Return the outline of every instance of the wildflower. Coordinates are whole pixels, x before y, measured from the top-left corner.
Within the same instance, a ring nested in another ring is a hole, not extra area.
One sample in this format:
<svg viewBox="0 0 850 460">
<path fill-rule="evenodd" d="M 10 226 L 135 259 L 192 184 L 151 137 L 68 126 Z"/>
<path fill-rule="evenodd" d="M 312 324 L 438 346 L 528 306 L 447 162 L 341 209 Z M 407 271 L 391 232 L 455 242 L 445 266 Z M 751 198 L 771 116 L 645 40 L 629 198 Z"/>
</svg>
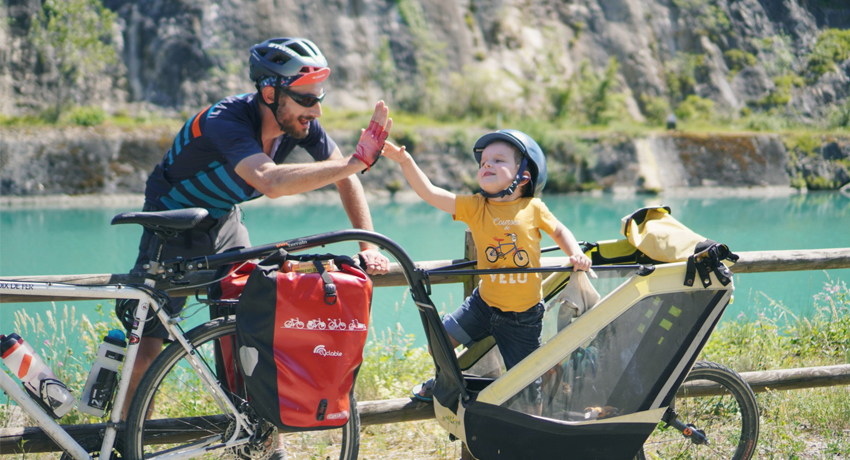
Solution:
<svg viewBox="0 0 850 460">
<path fill-rule="evenodd" d="M 44 341 L 44 345 L 49 347 L 50 346 L 50 342 L 49 339 L 45 339 Z"/>
</svg>

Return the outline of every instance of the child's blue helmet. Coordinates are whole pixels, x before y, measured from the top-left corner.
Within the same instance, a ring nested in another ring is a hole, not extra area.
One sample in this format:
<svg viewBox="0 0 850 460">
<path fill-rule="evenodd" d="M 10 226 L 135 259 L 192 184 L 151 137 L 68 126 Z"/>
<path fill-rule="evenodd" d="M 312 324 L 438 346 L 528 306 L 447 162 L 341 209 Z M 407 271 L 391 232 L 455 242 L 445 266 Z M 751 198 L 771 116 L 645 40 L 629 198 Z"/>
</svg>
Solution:
<svg viewBox="0 0 850 460">
<path fill-rule="evenodd" d="M 516 147 L 523 154 L 523 159 L 514 182 L 505 190 L 496 194 L 489 194 L 483 191 L 479 192 L 487 198 L 499 197 L 511 194 L 522 180 L 523 173 L 528 169 L 531 179 L 531 185 L 525 195 L 538 197 L 545 186 L 547 178 L 547 168 L 545 156 L 539 145 L 528 135 L 520 131 L 512 129 L 505 129 L 486 134 L 477 140 L 473 148 L 473 153 L 476 161 L 480 164 L 482 152 L 490 143 L 497 141 L 504 141 Z"/>
</svg>

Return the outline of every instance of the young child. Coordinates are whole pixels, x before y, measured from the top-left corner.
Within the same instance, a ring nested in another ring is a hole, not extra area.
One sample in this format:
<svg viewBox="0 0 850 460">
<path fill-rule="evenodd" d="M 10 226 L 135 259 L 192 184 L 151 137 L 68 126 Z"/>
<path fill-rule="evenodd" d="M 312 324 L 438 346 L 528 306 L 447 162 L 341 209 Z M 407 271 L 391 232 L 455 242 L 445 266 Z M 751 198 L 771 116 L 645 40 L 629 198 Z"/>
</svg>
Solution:
<svg viewBox="0 0 850 460">
<path fill-rule="evenodd" d="M 433 185 L 405 149 L 386 142 L 383 155 L 399 163 L 408 182 L 419 196 L 433 206 L 453 215 L 454 219 L 468 223 L 477 250 L 478 268 L 484 269 L 497 268 L 540 267 L 540 230 L 545 231 L 569 257 L 576 270 L 589 270 L 591 262 L 581 249 L 572 233 L 557 220 L 538 197 L 546 184 L 546 159 L 539 145 L 531 138 L 518 130 L 501 130 L 483 136 L 474 144 L 473 153 L 479 165 L 477 177 L 481 191 L 473 195 L 458 195 Z M 442 319 L 454 346 L 461 344 L 468 346 L 491 335 L 495 338 L 507 368 L 511 368 L 540 346 L 544 306 L 542 300 L 542 276 L 539 272 L 483 275 L 479 285 L 457 310 Z M 433 380 L 414 387 L 414 397 L 431 401 Z"/>
</svg>

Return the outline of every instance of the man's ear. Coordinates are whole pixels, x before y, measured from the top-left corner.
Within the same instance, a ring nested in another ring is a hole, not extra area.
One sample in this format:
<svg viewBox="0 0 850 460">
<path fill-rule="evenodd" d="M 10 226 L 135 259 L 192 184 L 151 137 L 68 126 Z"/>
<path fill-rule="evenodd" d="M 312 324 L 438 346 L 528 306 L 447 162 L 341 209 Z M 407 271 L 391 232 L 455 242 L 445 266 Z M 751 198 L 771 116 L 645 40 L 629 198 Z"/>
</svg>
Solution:
<svg viewBox="0 0 850 460">
<path fill-rule="evenodd" d="M 270 104 L 274 103 L 275 92 L 273 86 L 269 85 L 262 88 L 261 94 L 266 104 Z"/>
</svg>

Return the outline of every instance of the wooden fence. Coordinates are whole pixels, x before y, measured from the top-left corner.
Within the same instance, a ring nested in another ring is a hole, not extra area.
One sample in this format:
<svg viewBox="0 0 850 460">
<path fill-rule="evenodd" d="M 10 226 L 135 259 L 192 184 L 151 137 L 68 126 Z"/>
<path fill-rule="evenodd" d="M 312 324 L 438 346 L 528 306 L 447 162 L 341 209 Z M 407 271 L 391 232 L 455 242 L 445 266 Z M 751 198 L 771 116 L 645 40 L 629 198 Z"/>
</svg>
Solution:
<svg viewBox="0 0 850 460">
<path fill-rule="evenodd" d="M 731 267 L 735 274 L 850 268 L 850 248 L 835 248 L 830 249 L 736 252 L 740 257 L 739 261 Z M 67 283 L 82 285 L 125 284 L 132 281 L 139 282 L 126 274 L 91 274 L 89 275 L 69 275 L 2 277 L 0 281 L 25 281 Z M 408 285 L 399 265 L 392 263 L 388 274 L 372 277 L 374 287 Z M 53 301 L 82 300 L 78 297 L 0 295 L 0 303 L 14 303 L 40 301 Z M 212 281 L 214 271 L 198 271 L 185 278 L 188 285 L 196 285 Z M 456 276 L 437 275 L 429 277 L 432 284 L 443 284 L 469 281 L 470 276 Z M 417 262 L 415 266 L 428 270 L 467 260 L 438 260 Z M 543 257 L 540 265 L 544 267 L 557 267 L 567 263 L 567 257 Z M 176 288 L 158 285 L 157 288 L 166 289 L 174 296 L 191 295 L 195 294 L 195 289 Z M 467 246 L 466 254 L 470 254 L 470 247 Z"/>
<path fill-rule="evenodd" d="M 850 247 L 833 249 L 737 252 L 741 259 L 731 268 L 736 274 L 784 271 L 837 269 L 850 267 Z M 741 374 L 756 392 L 773 391 L 844 385 L 850 385 L 850 364 L 834 366 L 788 369 L 758 372 L 746 372 Z M 429 403 L 416 402 L 408 398 L 357 403 L 362 425 L 396 423 L 434 418 L 433 406 Z M 22 428 L 0 428 L 0 455 L 18 453 L 23 445 L 27 452 L 48 452 L 59 451 L 58 447 L 39 427 Z M 92 275 L 7 277 L 0 281 L 32 281 L 66 283 L 89 285 L 124 283 L 131 281 L 127 275 L 111 274 Z M 373 277 L 374 286 L 401 286 L 407 284 L 401 270 L 396 264 L 392 264 L 390 274 Z M 81 298 L 1 295 L 0 303 L 73 300 Z M 78 439 L 95 434 L 104 428 L 103 424 L 65 426 L 74 438 Z M 709 382 L 688 382 L 688 394 L 695 396 L 715 393 L 719 387 Z M 471 284 L 471 276 L 431 276 L 431 283 L 438 284 L 464 282 L 468 288 Z M 418 268 L 431 269 L 462 261 L 458 260 L 436 260 L 416 263 Z M 212 280 L 212 271 L 194 273 L 190 279 L 192 285 Z M 544 267 L 564 265 L 568 260 L 564 257 L 544 257 L 541 262 Z M 193 289 L 175 289 L 168 292 L 177 295 L 190 295 L 194 293 Z M 468 258 L 473 252 L 468 243 L 465 251 Z M 164 425 L 171 423 L 165 419 Z"/>
</svg>

